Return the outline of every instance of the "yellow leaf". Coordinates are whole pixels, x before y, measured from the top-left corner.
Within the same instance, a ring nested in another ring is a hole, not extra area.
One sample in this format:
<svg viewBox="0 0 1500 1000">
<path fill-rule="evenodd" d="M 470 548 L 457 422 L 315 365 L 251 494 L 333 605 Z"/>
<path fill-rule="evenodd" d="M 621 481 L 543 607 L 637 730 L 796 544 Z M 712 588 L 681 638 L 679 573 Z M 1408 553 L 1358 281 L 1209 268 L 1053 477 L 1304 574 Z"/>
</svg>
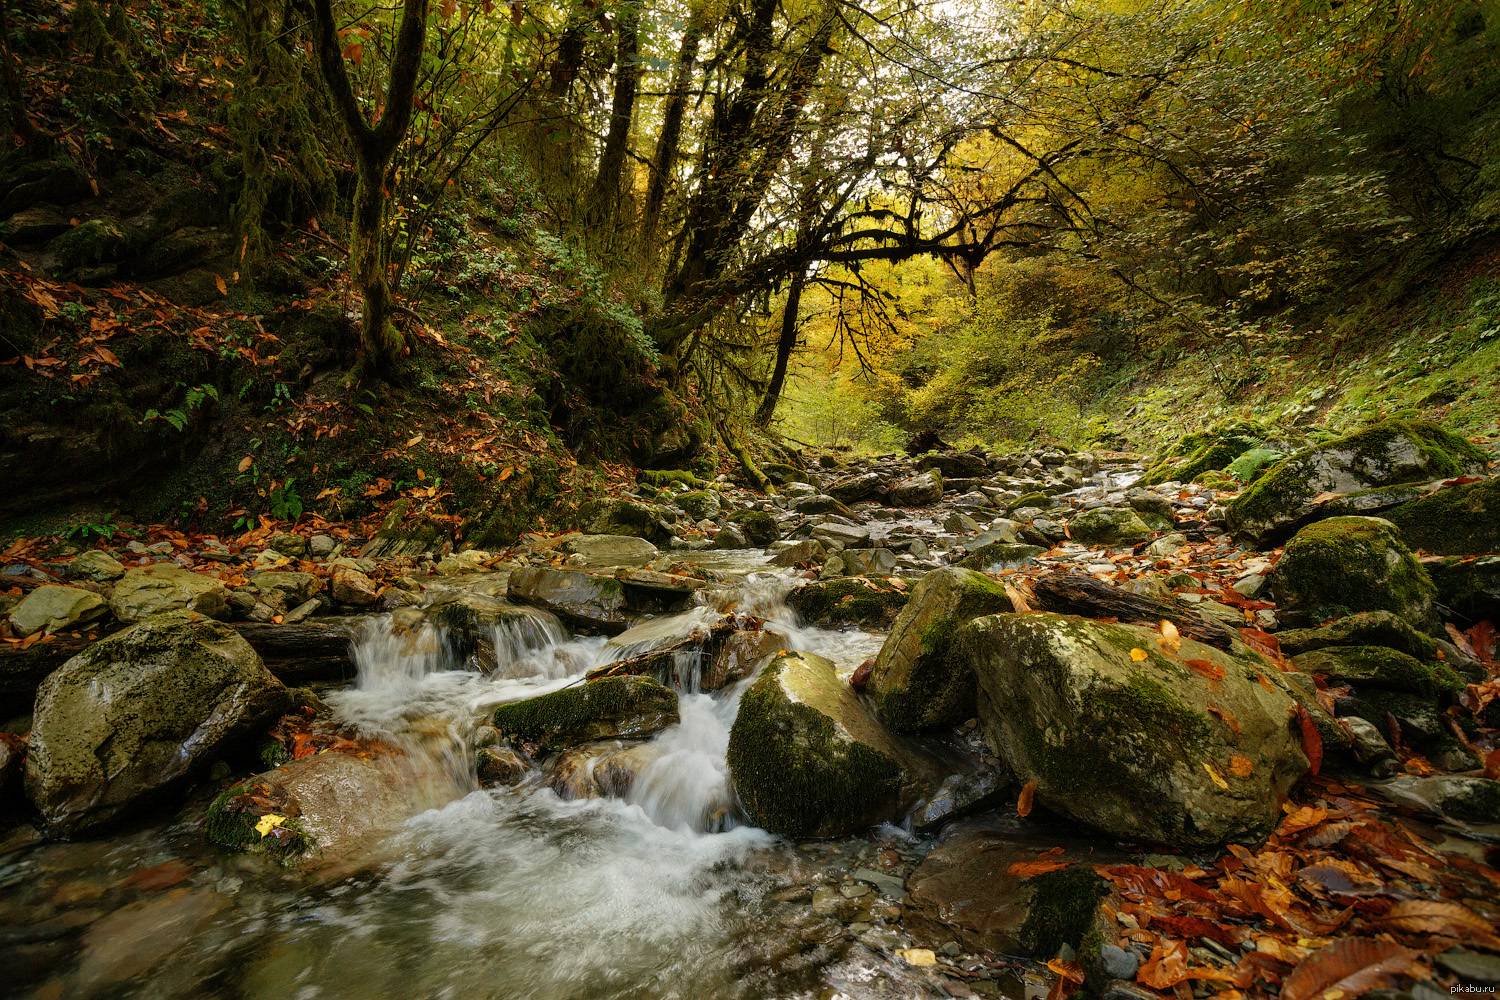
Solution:
<svg viewBox="0 0 1500 1000">
<path fill-rule="evenodd" d="M 405 447 L 411 447 L 421 442 L 424 438 L 424 433 L 419 433 L 407 441 Z"/>
<path fill-rule="evenodd" d="M 271 830 L 281 826 L 285 821 L 287 817 L 281 815 L 269 813 L 261 817 L 255 828 L 256 831 L 262 838 L 269 834 Z"/>
<path fill-rule="evenodd" d="M 896 955 L 909 965 L 915 967 L 928 967 L 936 965 L 936 955 L 931 949 L 925 949 L 914 948 L 896 950 Z"/>
<path fill-rule="evenodd" d="M 1224 790 L 1228 790 L 1229 786 L 1226 780 L 1208 763 L 1204 761 L 1203 765 L 1205 769 L 1214 783 Z"/>
<path fill-rule="evenodd" d="M 239 463 L 237 468 L 240 473 L 245 472 L 252 464 L 253 460 L 252 456 L 245 456 Z"/>
<path fill-rule="evenodd" d="M 1132 660 L 1139 662 L 1145 661 L 1148 657 L 1147 653 L 1144 649 L 1138 648 L 1133 648 L 1130 653 Z"/>
<path fill-rule="evenodd" d="M 1179 631 L 1174 624 L 1169 621 L 1163 620 L 1160 627 L 1161 635 L 1156 641 L 1165 648 L 1176 651 L 1180 648 L 1182 641 Z"/>
<path fill-rule="evenodd" d="M 216 274 L 214 277 L 215 284 L 221 295 L 227 295 L 228 289 L 226 284 L 222 276 Z"/>
</svg>

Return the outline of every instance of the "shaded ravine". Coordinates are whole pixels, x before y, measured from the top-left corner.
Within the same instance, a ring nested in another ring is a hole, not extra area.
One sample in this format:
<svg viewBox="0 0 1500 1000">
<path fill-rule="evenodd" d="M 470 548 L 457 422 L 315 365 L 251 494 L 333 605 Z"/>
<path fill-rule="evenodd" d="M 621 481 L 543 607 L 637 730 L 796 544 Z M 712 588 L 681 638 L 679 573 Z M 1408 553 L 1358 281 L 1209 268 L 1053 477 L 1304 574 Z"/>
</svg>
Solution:
<svg viewBox="0 0 1500 1000">
<path fill-rule="evenodd" d="M 574 637 L 546 618 L 503 623 L 490 635 L 498 665 L 488 676 L 457 669 L 444 634 L 430 623 L 399 633 L 387 618 L 372 623 L 353 645 L 357 679 L 324 697 L 343 727 L 396 745 L 407 812 L 355 857 L 328 860 L 309 870 L 283 870 L 265 857 L 227 854 L 204 843 L 200 825 L 204 801 L 107 841 L 50 844 L 11 856 L 0 874 L 0 911 L 8 941 L 40 968 L 19 968 L 20 996 L 269 998 L 366 996 L 556 998 L 855 996 L 939 996 L 915 971 L 848 940 L 837 921 L 807 908 L 808 886 L 830 880 L 806 852 L 736 820 L 725 757 L 729 730 L 748 679 L 709 695 L 698 691 L 693 656 L 678 657 L 680 723 L 656 736 L 658 754 L 641 768 L 627 798 L 562 799 L 535 773 L 516 787 L 480 788 L 473 766 L 475 731 L 493 706 L 579 683 L 586 671 L 634 651 L 595 637 Z M 800 628 L 782 601 L 790 580 L 774 573 L 754 572 L 706 601 L 769 617 L 794 647 L 828 655 L 846 674 L 879 648 L 879 635 Z M 699 609 L 656 621 L 662 637 L 683 637 L 706 617 Z M 858 838 L 845 846 L 867 852 L 869 842 Z"/>
</svg>

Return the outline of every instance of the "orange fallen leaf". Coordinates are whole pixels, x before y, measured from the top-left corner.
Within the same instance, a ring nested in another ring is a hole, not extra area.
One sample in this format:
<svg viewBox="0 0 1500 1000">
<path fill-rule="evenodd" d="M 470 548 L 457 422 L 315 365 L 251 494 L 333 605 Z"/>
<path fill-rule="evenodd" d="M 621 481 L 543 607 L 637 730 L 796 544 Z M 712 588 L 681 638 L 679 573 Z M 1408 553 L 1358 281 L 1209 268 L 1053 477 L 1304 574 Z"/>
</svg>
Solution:
<svg viewBox="0 0 1500 1000">
<path fill-rule="evenodd" d="M 1230 768 L 1231 773 L 1240 778 L 1249 778 L 1253 772 L 1254 766 L 1252 761 L 1245 757 L 1238 755 L 1231 755 Z"/>
<path fill-rule="evenodd" d="M 1319 775 L 1323 754 L 1322 740 L 1310 712 L 1299 703 L 1296 707 L 1296 717 L 1300 727 L 1302 746 L 1310 764 L 1310 773 L 1314 776 Z"/>
<path fill-rule="evenodd" d="M 1347 938 L 1325 947 L 1303 959 L 1284 981 L 1281 993 L 1282 1000 L 1311 1000 L 1332 990 L 1341 995 L 1357 995 L 1387 984 L 1412 966 L 1422 952 L 1390 942 L 1363 938 Z"/>
<path fill-rule="evenodd" d="M 1174 652 L 1180 649 L 1182 643 L 1182 639 L 1178 629 L 1171 621 L 1162 620 L 1160 626 L 1160 635 L 1157 640 L 1158 644 Z"/>
<path fill-rule="evenodd" d="M 1070 866 L 1071 862 L 1055 859 L 1016 862 L 1007 869 L 1008 874 L 1024 878 L 1028 878 L 1057 871 Z"/>
<path fill-rule="evenodd" d="M 1025 783 L 1019 795 L 1017 806 L 1017 815 L 1024 818 L 1029 815 L 1032 809 L 1037 783 L 1035 780 Z"/>
<path fill-rule="evenodd" d="M 245 456 L 237 465 L 238 472 L 243 473 L 250 467 L 253 462 L 252 456 Z"/>
<path fill-rule="evenodd" d="M 1144 649 L 1138 648 L 1134 648 L 1129 652 L 1133 661 L 1140 662 L 1145 661 L 1148 657 L 1147 653 Z"/>
<path fill-rule="evenodd" d="M 1236 717 L 1221 706 L 1214 704 L 1207 705 L 1207 711 L 1221 719 L 1232 731 L 1237 736 L 1242 733 L 1242 728 Z"/>
</svg>

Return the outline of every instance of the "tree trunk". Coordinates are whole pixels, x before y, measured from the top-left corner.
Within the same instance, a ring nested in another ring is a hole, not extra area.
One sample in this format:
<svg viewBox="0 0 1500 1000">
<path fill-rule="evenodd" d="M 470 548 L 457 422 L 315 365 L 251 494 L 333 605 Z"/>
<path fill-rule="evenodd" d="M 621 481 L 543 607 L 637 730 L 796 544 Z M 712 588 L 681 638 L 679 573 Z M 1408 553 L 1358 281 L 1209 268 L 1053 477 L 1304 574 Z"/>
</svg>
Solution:
<svg viewBox="0 0 1500 1000">
<path fill-rule="evenodd" d="M 640 73 L 638 28 L 640 8 L 633 4 L 626 4 L 621 11 L 615 81 L 610 123 L 589 205 L 590 224 L 603 227 L 608 226 L 613 220 L 624 182 L 624 162 L 632 123 Z"/>
<path fill-rule="evenodd" d="M 372 375 L 385 376 L 393 371 L 405 346 L 403 338 L 392 328 L 393 300 L 388 281 L 387 248 L 385 237 L 385 195 L 383 189 L 383 169 L 362 162 L 355 192 L 351 222 L 349 267 L 352 285 L 362 298 L 361 345 L 361 367 Z"/>
<path fill-rule="evenodd" d="M 805 267 L 794 274 L 783 313 L 781 332 L 778 340 L 775 366 L 767 389 L 754 417 L 756 425 L 763 428 L 769 426 L 776 409 L 786 376 L 790 358 L 796 343 L 799 327 L 799 317 L 800 301 L 805 284 L 807 271 Z"/>
<path fill-rule="evenodd" d="M 1163 620 L 1172 622 L 1183 637 L 1223 649 L 1229 649 L 1234 637 L 1227 627 L 1204 619 L 1181 605 L 1130 593 L 1087 576 L 1055 572 L 1038 577 L 1032 584 L 1038 610 L 1096 618 L 1114 618 L 1125 624 L 1156 626 Z"/>
<path fill-rule="evenodd" d="M 704 7 L 695 7 L 684 31 L 652 164 L 642 216 L 641 252 L 646 256 L 649 282 L 656 234 L 669 180 L 678 154 L 690 80 L 702 39 Z"/>
</svg>

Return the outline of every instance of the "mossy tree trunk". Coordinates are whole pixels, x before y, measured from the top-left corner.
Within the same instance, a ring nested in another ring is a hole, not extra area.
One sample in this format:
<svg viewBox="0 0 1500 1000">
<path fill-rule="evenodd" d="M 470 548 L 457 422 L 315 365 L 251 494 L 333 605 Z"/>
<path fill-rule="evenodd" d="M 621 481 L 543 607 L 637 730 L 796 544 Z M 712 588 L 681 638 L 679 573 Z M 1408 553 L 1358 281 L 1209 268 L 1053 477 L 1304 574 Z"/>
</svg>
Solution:
<svg viewBox="0 0 1500 1000">
<path fill-rule="evenodd" d="M 799 327 L 800 300 L 806 281 L 807 271 L 805 267 L 793 276 L 783 314 L 774 368 L 770 381 L 754 417 L 755 424 L 762 428 L 768 427 L 774 415 L 785 380 L 791 354 L 796 344 Z"/>
<path fill-rule="evenodd" d="M 394 304 L 388 278 L 389 241 L 385 223 L 387 200 L 385 178 L 392 159 L 410 126 L 428 17 L 428 0 L 404 0 L 395 50 L 390 61 L 382 114 L 373 127 L 364 117 L 350 81 L 331 6 L 331 0 L 314 0 L 320 71 L 354 151 L 358 175 L 351 222 L 350 279 L 363 302 L 360 368 L 367 374 L 383 377 L 392 372 L 404 350 L 404 342 L 391 326 Z"/>
</svg>

